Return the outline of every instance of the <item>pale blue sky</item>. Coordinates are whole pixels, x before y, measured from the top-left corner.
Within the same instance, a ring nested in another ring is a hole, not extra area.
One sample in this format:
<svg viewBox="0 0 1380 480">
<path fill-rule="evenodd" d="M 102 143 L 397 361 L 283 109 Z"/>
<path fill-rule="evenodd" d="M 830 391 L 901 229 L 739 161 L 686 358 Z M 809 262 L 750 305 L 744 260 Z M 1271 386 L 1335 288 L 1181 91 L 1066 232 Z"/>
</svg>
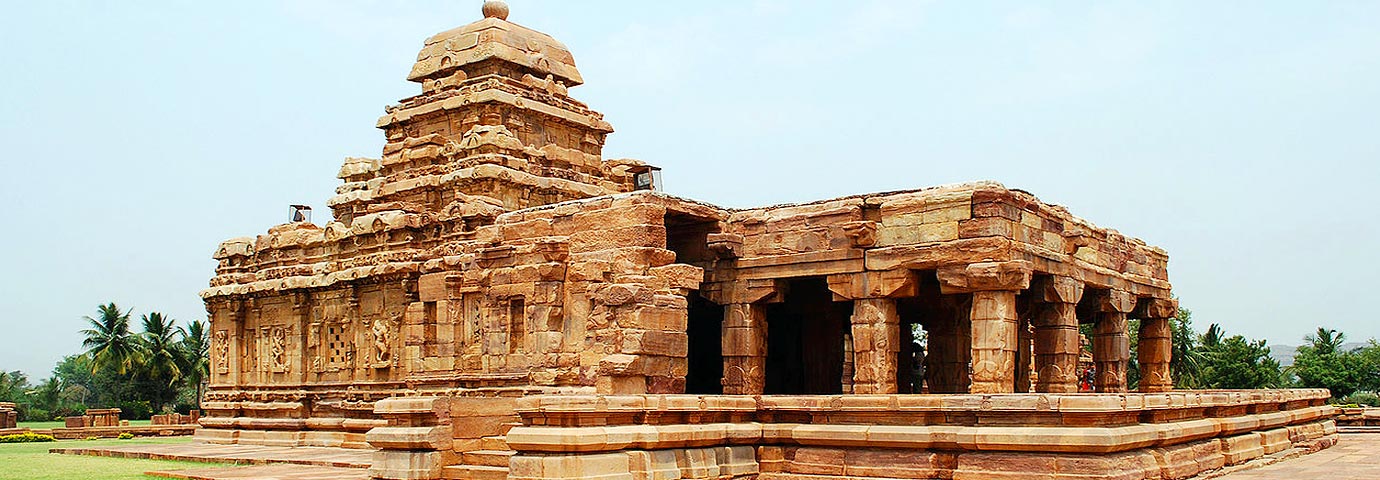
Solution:
<svg viewBox="0 0 1380 480">
<path fill-rule="evenodd" d="M 1380 336 L 1375 289 L 1380 208 L 1371 193 L 1380 179 L 1380 2 L 1025 2 L 856 0 L 695 2 L 512 0 L 511 20 L 551 34 L 571 47 L 588 85 L 571 90 L 614 123 L 605 157 L 634 157 L 662 166 L 669 192 L 726 206 L 742 207 L 982 179 L 998 180 L 1170 251 L 1170 278 L 1201 329 L 1213 321 L 1236 333 L 1292 344 L 1323 323 L 1359 339 Z M 205 316 L 198 294 L 213 272 L 212 250 L 222 239 L 259 234 L 284 219 L 290 202 L 323 206 L 338 182 L 333 176 L 345 156 L 378 156 L 383 141 L 373 124 L 385 105 L 420 91 L 404 79 L 426 36 L 479 19 L 479 1 L 384 1 L 86 2 L 50 0 L 6 3 L 0 12 L 0 313 L 0 368 L 46 377 L 56 359 L 79 350 L 81 318 L 111 300 L 140 314 L 157 309 L 184 321 Z"/>
</svg>

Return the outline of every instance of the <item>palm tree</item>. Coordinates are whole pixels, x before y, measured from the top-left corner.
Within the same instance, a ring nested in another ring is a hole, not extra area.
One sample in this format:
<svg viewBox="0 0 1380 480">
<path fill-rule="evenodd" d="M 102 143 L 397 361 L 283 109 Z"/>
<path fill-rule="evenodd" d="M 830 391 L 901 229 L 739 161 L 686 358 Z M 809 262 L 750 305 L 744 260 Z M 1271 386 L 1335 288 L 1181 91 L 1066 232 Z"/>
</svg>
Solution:
<svg viewBox="0 0 1380 480">
<path fill-rule="evenodd" d="M 133 365 L 139 352 L 138 340 L 129 331 L 129 311 L 123 312 L 112 302 L 98 307 L 98 318 L 84 317 L 92 327 L 81 331 L 84 336 L 83 346 L 92 359 L 92 373 L 105 366 L 112 366 L 122 375 L 127 373 Z"/>
<path fill-rule="evenodd" d="M 1210 325 L 1207 331 L 1200 337 L 1200 344 L 1209 351 L 1215 349 L 1221 345 L 1224 339 L 1225 333 L 1221 326 L 1215 323 Z"/>
<path fill-rule="evenodd" d="M 1316 334 L 1311 334 L 1305 337 L 1305 341 L 1310 343 L 1317 354 L 1322 355 L 1327 355 L 1337 353 L 1345 341 L 1345 334 L 1334 330 L 1318 327 Z"/>
<path fill-rule="evenodd" d="M 141 317 L 144 331 L 139 337 L 143 357 L 138 378 L 148 384 L 153 398 L 149 398 L 155 413 L 161 412 L 163 406 L 174 399 L 176 395 L 176 387 L 183 377 L 181 350 L 173 320 L 157 312 L 152 312 Z"/>
<path fill-rule="evenodd" d="M 1192 389 L 1201 387 L 1201 380 L 1199 371 L 1206 362 L 1202 353 L 1199 349 L 1191 324 L 1191 311 L 1180 308 L 1176 317 L 1171 325 L 1172 340 L 1171 369 L 1176 387 Z"/>
<path fill-rule="evenodd" d="M 187 382 L 194 385 L 198 406 L 203 393 L 204 383 L 209 376 L 209 333 L 207 329 L 207 323 L 203 321 L 191 321 L 187 328 L 177 327 L 181 338 L 179 349 L 183 371 Z"/>
<path fill-rule="evenodd" d="M 173 320 L 157 312 L 152 312 L 142 317 L 144 331 L 139 338 L 143 357 L 143 368 L 150 378 L 166 380 L 166 384 L 170 386 L 176 384 L 183 376 L 181 365 L 180 345 L 177 339 L 177 330 L 173 325 Z"/>
</svg>

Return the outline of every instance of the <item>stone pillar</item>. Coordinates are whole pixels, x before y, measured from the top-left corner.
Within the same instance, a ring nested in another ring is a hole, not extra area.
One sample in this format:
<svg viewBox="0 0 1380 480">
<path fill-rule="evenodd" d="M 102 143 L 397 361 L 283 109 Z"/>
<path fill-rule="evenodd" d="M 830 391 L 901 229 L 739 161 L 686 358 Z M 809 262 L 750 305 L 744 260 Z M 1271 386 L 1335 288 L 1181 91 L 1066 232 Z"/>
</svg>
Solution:
<svg viewBox="0 0 1380 480">
<path fill-rule="evenodd" d="M 1015 303 L 1016 291 L 980 291 L 973 293 L 973 302 L 971 314 L 972 336 L 972 382 L 969 392 L 975 394 L 1014 393 L 1017 354 L 1016 349 L 1018 343 L 1017 320 Z"/>
<path fill-rule="evenodd" d="M 854 310 L 851 319 L 854 361 L 853 394 L 898 394 L 897 374 L 900 345 L 900 323 L 895 300 L 887 298 L 875 299 L 859 299 L 854 301 Z"/>
<path fill-rule="evenodd" d="M 1010 393 L 1014 392 L 1018 343 L 1016 294 L 1030 286 L 1032 267 L 1029 262 L 1004 262 L 1000 263 L 983 263 L 941 268 L 937 272 L 943 294 L 972 293 L 972 304 L 970 313 L 971 335 L 971 383 L 968 393 L 981 394 Z"/>
<path fill-rule="evenodd" d="M 723 393 L 727 395 L 758 395 L 763 393 L 765 385 L 765 372 L 767 348 L 767 329 L 765 305 L 748 303 L 735 303 L 726 306 L 724 322 L 722 326 L 722 351 L 724 366 Z"/>
<path fill-rule="evenodd" d="M 1046 277 L 1035 288 L 1037 304 L 1032 322 L 1034 326 L 1034 351 L 1037 376 L 1035 391 L 1041 393 L 1078 393 L 1077 369 L 1080 352 L 1079 326 L 1076 311 L 1077 304 L 1081 299 L 1084 290 L 1083 283 L 1077 279 L 1066 277 Z"/>
<path fill-rule="evenodd" d="M 1094 328 L 1093 351 L 1096 374 L 1095 385 L 1098 393 L 1123 393 L 1127 391 L 1127 381 L 1126 372 L 1130 356 L 1127 314 L 1133 310 L 1135 305 L 1135 298 L 1127 292 L 1112 290 L 1099 296 L 1097 304 L 1098 315 Z"/>
<path fill-rule="evenodd" d="M 766 304 L 778 302 L 783 298 L 782 287 L 771 279 L 731 280 L 716 284 L 707 284 L 700 296 L 710 301 L 725 306 L 722 327 L 721 354 L 723 358 L 723 395 L 761 395 L 765 390 L 767 342 Z"/>
<path fill-rule="evenodd" d="M 1141 370 L 1140 391 L 1148 393 L 1166 392 L 1174 390 L 1170 366 L 1172 354 L 1172 332 L 1171 323 L 1178 309 L 1176 300 L 1150 299 L 1138 307 L 1136 316 L 1142 320 L 1139 332 L 1138 361 Z"/>
<path fill-rule="evenodd" d="M 852 394 L 898 394 L 898 375 L 901 334 L 900 320 L 895 298 L 917 296 L 919 281 L 913 272 L 906 270 L 890 270 L 833 275 L 826 279 L 834 301 L 853 301 L 853 313 L 850 319 L 853 362 Z"/>
</svg>

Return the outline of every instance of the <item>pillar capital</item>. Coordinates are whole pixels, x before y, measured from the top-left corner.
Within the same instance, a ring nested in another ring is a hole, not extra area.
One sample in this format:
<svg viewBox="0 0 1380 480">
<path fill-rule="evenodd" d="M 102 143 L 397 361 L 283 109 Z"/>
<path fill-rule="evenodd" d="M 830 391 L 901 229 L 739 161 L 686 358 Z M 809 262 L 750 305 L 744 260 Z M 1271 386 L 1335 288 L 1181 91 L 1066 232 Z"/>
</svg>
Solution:
<svg viewBox="0 0 1380 480">
<path fill-rule="evenodd" d="M 700 294 L 703 298 L 720 305 L 764 303 L 778 303 L 784 298 L 784 286 L 773 279 L 750 279 L 748 280 L 734 280 L 708 285 Z"/>
<path fill-rule="evenodd" d="M 1032 284 L 1032 290 L 1040 302 L 1047 303 L 1078 304 L 1085 291 L 1083 280 L 1077 278 L 1062 276 L 1047 276 L 1040 278 Z"/>
<path fill-rule="evenodd" d="M 1019 291 L 1029 288 L 1033 270 L 1032 263 L 1024 261 L 1013 261 L 1009 262 L 990 262 L 941 267 L 937 272 L 942 294 L 970 293 L 984 291 Z"/>
<path fill-rule="evenodd" d="M 835 301 L 844 301 L 862 299 L 871 299 L 913 297 L 919 294 L 919 279 L 917 274 L 910 270 L 887 270 L 883 271 L 868 271 L 857 273 L 831 275 L 827 276 L 828 288 L 833 294 Z"/>
<path fill-rule="evenodd" d="M 1098 312 L 1107 313 L 1120 313 L 1124 314 L 1132 312 L 1135 308 L 1137 303 L 1135 296 L 1128 292 L 1117 290 L 1107 290 L 1099 294 L 1096 298 L 1096 307 Z"/>
<path fill-rule="evenodd" d="M 1165 319 L 1177 317 L 1178 312 L 1178 301 L 1173 299 L 1149 298 L 1140 300 L 1132 316 L 1137 318 L 1148 319 Z"/>
</svg>

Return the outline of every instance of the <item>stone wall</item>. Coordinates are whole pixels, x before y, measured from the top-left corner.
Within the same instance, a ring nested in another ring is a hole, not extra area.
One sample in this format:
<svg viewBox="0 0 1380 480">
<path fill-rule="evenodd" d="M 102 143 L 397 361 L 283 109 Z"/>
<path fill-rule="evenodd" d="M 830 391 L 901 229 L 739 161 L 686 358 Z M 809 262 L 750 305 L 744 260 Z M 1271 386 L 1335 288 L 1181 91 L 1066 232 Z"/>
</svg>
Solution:
<svg viewBox="0 0 1380 480">
<path fill-rule="evenodd" d="M 192 425 L 197 424 L 200 418 L 200 410 L 191 410 L 187 415 L 176 413 L 157 415 L 152 415 L 150 424 L 156 426 L 187 425 Z"/>
<path fill-rule="evenodd" d="M 1336 419 L 1338 425 L 1364 427 L 1362 426 L 1380 427 L 1380 408 L 1369 407 L 1371 408 L 1341 408 Z"/>
<path fill-rule="evenodd" d="M 65 424 L 66 428 L 118 427 L 121 426 L 120 414 L 121 410 L 117 408 L 112 409 L 89 409 L 81 416 L 65 417 Z"/>
<path fill-rule="evenodd" d="M 0 430 L 5 429 L 12 429 L 17 428 L 18 414 L 15 403 L 0 402 Z"/>
</svg>

